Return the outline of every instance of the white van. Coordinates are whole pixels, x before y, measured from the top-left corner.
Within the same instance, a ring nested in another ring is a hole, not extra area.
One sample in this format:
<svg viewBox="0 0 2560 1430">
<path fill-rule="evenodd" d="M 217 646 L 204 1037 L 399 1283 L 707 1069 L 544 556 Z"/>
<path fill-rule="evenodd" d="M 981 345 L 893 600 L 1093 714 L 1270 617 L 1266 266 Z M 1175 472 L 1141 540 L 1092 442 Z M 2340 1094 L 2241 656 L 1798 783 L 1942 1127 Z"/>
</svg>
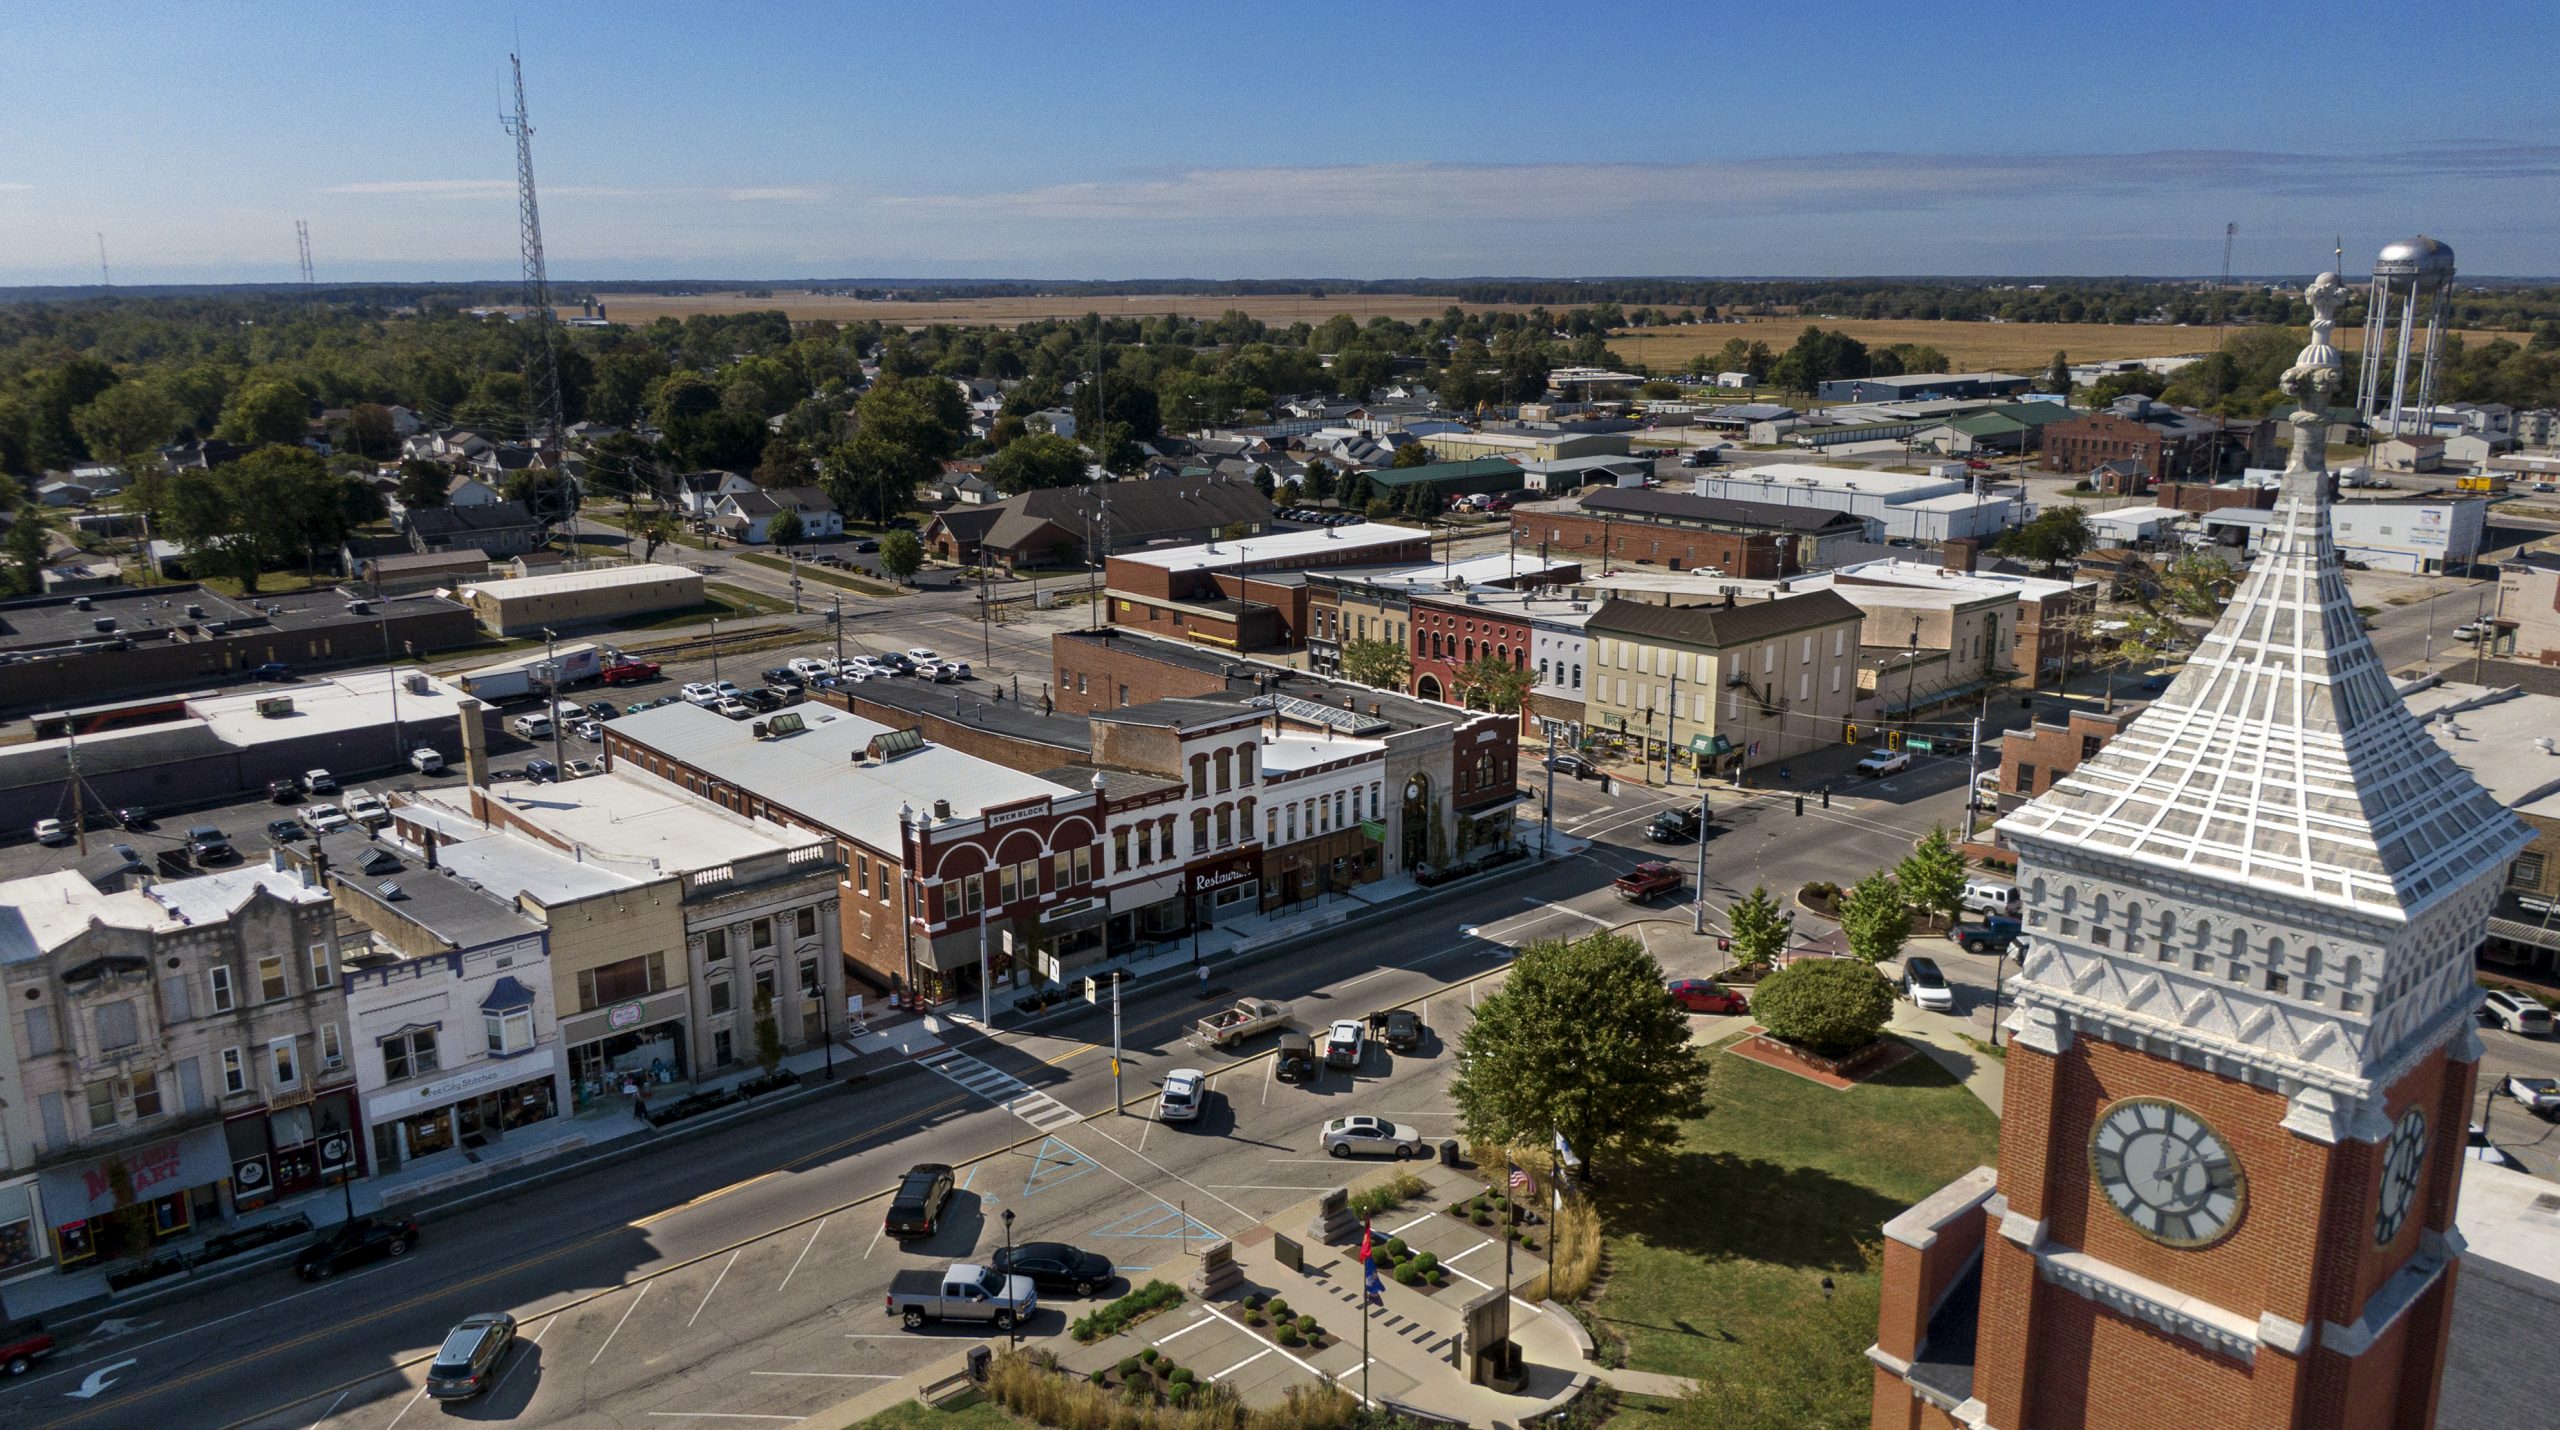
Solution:
<svg viewBox="0 0 2560 1430">
<path fill-rule="evenodd" d="M 2020 906 L 2019 891 L 2014 884 L 1993 879 L 1974 878 L 1967 881 L 1961 900 L 1962 908 L 1969 913 L 2017 918 Z"/>
<path fill-rule="evenodd" d="M 516 716 L 510 723 L 511 728 L 521 738 L 528 740 L 548 739 L 552 733 L 552 721 L 547 713 L 537 712 Z"/>
</svg>

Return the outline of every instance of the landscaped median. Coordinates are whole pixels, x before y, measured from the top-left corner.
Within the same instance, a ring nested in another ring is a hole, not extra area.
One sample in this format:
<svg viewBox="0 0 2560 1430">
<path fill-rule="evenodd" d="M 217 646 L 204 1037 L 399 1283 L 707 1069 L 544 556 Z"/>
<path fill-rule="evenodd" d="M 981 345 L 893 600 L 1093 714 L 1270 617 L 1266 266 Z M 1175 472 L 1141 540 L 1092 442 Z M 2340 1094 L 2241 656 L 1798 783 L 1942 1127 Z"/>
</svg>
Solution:
<svg viewBox="0 0 2560 1430">
<path fill-rule="evenodd" d="M 812 562 L 797 563 L 796 574 L 806 581 L 814 581 L 859 594 L 879 597 L 902 596 L 911 593 L 906 589 L 844 572 Z M 735 558 L 744 563 L 788 574 L 794 574 L 794 565 L 789 560 L 758 553 L 741 553 Z"/>
</svg>

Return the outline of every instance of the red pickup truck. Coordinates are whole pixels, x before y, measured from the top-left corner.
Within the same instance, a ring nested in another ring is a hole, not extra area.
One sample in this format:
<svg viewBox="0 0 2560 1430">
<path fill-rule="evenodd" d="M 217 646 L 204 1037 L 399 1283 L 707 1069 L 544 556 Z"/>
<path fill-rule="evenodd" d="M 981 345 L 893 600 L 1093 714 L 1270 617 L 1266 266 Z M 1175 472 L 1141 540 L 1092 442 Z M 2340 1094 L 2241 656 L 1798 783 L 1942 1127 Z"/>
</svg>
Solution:
<svg viewBox="0 0 2560 1430">
<path fill-rule="evenodd" d="M 26 1322 L 0 1330 L 0 1369 L 10 1378 L 25 1376 L 36 1359 L 49 1355 L 56 1349 L 54 1338 L 44 1330 L 40 1322 Z"/>
<path fill-rule="evenodd" d="M 1631 872 L 1614 880 L 1613 887 L 1619 899 L 1637 903 L 1647 902 L 1660 895 L 1679 893 L 1685 883 L 1681 871 L 1673 865 L 1656 861 L 1638 864 Z"/>
<path fill-rule="evenodd" d="M 643 660 L 628 660 L 605 667 L 599 676 L 604 685 L 619 685 L 639 683 L 658 678 L 661 667 L 656 663 Z"/>
</svg>

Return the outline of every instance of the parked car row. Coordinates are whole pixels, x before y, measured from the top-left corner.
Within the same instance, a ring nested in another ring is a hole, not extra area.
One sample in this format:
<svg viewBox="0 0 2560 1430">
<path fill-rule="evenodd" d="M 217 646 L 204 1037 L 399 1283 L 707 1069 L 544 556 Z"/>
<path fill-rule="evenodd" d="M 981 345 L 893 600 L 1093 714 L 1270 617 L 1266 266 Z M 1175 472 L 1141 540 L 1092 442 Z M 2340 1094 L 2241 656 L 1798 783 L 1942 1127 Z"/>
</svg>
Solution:
<svg viewBox="0 0 2560 1430">
<path fill-rule="evenodd" d="M 1341 527 L 1365 523 L 1367 518 L 1361 513 L 1318 508 L 1298 507 L 1278 510 L 1275 514 L 1281 519 L 1314 526 Z"/>
</svg>

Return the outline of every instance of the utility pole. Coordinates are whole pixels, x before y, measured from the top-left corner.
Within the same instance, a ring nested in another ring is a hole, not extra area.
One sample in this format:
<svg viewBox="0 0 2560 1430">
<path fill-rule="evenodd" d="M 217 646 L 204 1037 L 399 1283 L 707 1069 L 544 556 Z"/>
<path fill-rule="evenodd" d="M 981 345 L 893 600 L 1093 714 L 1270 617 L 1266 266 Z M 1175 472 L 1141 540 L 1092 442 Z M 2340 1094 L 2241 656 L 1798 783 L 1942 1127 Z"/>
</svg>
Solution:
<svg viewBox="0 0 2560 1430">
<path fill-rule="evenodd" d="M 1113 1041 L 1112 1070 L 1114 1082 L 1115 1115 L 1125 1115 L 1125 1100 L 1122 1089 L 1123 1066 L 1120 978 L 1120 972 L 1116 969 L 1111 973 L 1112 1007 L 1112 1035 Z"/>
<path fill-rule="evenodd" d="M 981 989 L 981 1027 L 992 1030 L 990 996 L 990 971 L 986 920 L 982 914 L 978 927 L 978 967 Z"/>
<path fill-rule="evenodd" d="M 1978 713 L 1971 723 L 1971 739 L 1968 751 L 1968 777 L 1966 789 L 1966 807 L 1965 824 L 1966 838 L 1969 842 L 1975 835 L 1975 803 L 1977 796 L 1980 756 L 1981 719 Z"/>
<path fill-rule="evenodd" d="M 509 55 L 514 78 L 514 111 L 500 116 L 503 131 L 515 138 L 517 149 L 523 301 L 536 334 L 529 383 L 528 437 L 538 449 L 557 450 L 562 437 L 563 419 L 557 357 L 556 323 L 548 282 L 532 157 L 533 128 L 529 121 L 519 55 Z M 538 516 L 547 521 L 574 516 L 575 504 L 565 481 L 549 487 Z"/>
<path fill-rule="evenodd" d="M 715 686 L 720 682 L 717 649 L 717 618 L 712 616 L 709 620 L 709 647 L 711 683 Z M 839 633 L 839 650 L 841 637 Z"/>
<path fill-rule="evenodd" d="M 1673 756 L 1674 739 L 1678 717 L 1678 652 L 1666 652 L 1672 663 L 1668 691 L 1668 708 L 1665 713 L 1664 752 L 1665 788 L 1669 788 L 1674 781 Z"/>
<path fill-rule="evenodd" d="M 1542 861 L 1550 857 L 1556 777 L 1557 729 L 1551 722 L 1547 730 L 1547 758 L 1545 764 L 1547 787 L 1545 804 L 1542 812 L 1541 855 Z"/>
<path fill-rule="evenodd" d="M 1693 932 L 1702 935 L 1704 931 L 1704 901 L 1706 866 L 1706 847 L 1711 816 L 1709 790 L 1702 780 L 1701 789 L 1696 858 L 1696 895 L 1693 906 L 1694 911 Z"/>
<path fill-rule="evenodd" d="M 841 596 L 837 595 L 832 598 L 832 606 L 830 619 L 834 629 L 834 656 L 836 673 L 840 675 L 843 662 L 843 628 L 841 614 Z"/>
<path fill-rule="evenodd" d="M 2236 222 L 2227 223 L 2220 286 L 2217 290 L 2215 308 L 2215 347 L 2219 352 L 2224 344 L 2225 313 L 2229 300 L 2234 244 L 2238 227 Z"/>
<path fill-rule="evenodd" d="M 549 717 L 554 754 L 554 780 L 564 778 L 565 765 L 562 748 L 562 736 L 559 706 L 560 673 L 556 655 L 556 635 L 550 628 L 545 628 L 543 634 L 546 645 L 546 680 Z"/>
<path fill-rule="evenodd" d="M 787 548 L 789 567 L 789 581 L 792 597 L 794 614 L 802 613 L 802 583 L 797 573 L 798 554 L 796 548 Z"/>
</svg>

